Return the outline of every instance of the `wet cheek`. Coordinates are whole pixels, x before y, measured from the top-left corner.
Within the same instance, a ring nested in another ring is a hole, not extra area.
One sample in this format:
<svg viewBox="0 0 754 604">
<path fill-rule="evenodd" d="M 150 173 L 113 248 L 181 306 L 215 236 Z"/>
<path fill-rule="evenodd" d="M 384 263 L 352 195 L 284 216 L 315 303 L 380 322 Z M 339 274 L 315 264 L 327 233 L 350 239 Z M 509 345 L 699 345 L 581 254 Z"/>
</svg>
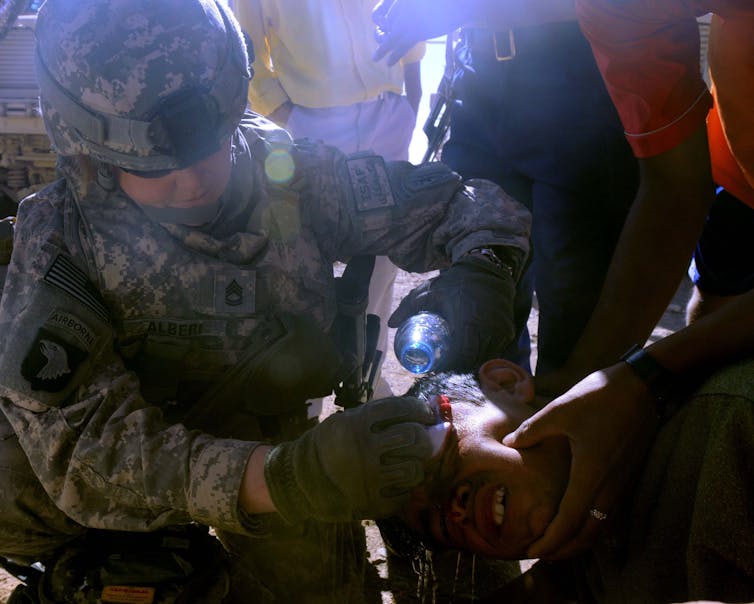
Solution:
<svg viewBox="0 0 754 604">
<path fill-rule="evenodd" d="M 506 447 L 500 443 L 489 439 L 480 444 L 464 458 L 466 474 L 481 473 L 488 475 L 488 479 L 506 484 L 518 474 L 521 463 L 520 454 L 517 450 Z"/>
<path fill-rule="evenodd" d="M 509 450 L 499 442 L 489 438 L 472 440 L 468 439 L 459 445 L 459 454 L 466 463 L 470 465 L 475 463 L 487 467 L 492 470 L 498 469 L 506 465 L 511 456 Z"/>
<path fill-rule="evenodd" d="M 556 510 L 553 506 L 547 503 L 542 503 L 533 509 L 529 516 L 529 528 L 531 535 L 535 538 L 537 538 L 543 534 L 554 517 Z"/>
</svg>

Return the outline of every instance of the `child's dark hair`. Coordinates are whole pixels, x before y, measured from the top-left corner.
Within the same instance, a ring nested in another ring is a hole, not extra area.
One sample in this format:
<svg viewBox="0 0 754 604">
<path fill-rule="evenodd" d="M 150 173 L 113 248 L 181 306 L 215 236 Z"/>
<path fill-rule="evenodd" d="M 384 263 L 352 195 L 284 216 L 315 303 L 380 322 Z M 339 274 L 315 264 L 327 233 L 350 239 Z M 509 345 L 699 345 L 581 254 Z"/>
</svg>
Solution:
<svg viewBox="0 0 754 604">
<path fill-rule="evenodd" d="M 435 395 L 444 394 L 452 400 L 461 401 L 483 407 L 487 400 L 480 388 L 480 384 L 475 374 L 469 373 L 462 373 L 442 372 L 427 375 L 417 379 L 405 394 L 407 396 L 413 396 L 423 400 L 428 400 Z"/>
</svg>

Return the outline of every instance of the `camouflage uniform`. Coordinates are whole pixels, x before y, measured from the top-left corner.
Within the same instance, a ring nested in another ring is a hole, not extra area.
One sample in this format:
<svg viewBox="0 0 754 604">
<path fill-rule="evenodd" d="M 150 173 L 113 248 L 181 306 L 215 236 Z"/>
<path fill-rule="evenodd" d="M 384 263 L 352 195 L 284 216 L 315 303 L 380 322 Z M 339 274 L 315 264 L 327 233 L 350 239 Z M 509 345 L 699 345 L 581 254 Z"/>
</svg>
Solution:
<svg viewBox="0 0 754 604">
<path fill-rule="evenodd" d="M 61 541 L 84 526 L 139 531 L 192 521 L 243 534 L 250 526 L 236 504 L 243 470 L 255 443 L 246 440 L 222 439 L 166 422 L 160 410 L 176 421 L 189 402 L 180 393 L 197 393 L 197 383 L 207 384 L 237 362 L 260 318 L 281 311 L 311 316 L 326 333 L 336 313 L 333 263 L 363 253 L 388 255 L 399 267 L 416 272 L 441 268 L 470 249 L 484 245 L 527 246 L 528 213 L 494 186 L 480 180 L 464 186 L 456 175 L 438 163 L 415 167 L 403 162 L 386 163 L 376 156 L 347 157 L 326 146 L 302 143 L 287 149 L 296 171 L 287 184 L 275 184 L 265 175 L 266 146 L 258 131 L 243 123 L 233 138 L 233 175 L 216 219 L 204 230 L 153 223 L 135 203 L 118 190 L 107 190 L 95 180 L 81 199 L 64 179 L 22 202 L 15 234 L 15 248 L 0 308 L 0 329 L 4 335 L 0 360 L 0 405 L 4 413 L 5 446 L 14 451 L 19 444 L 28 457 L 27 478 L 35 478 L 22 490 L 5 488 L 3 497 L 35 488 L 40 506 L 45 501 L 50 525 L 62 524 Z M 0 552 L 32 557 L 46 553 L 57 529 L 39 540 L 17 537 L 27 526 L 0 527 Z M 0 523 L 5 521 L 15 502 L 2 501 Z M 2 474 L 8 480 L 18 469 L 9 467 Z"/>
<path fill-rule="evenodd" d="M 256 345 L 270 319 L 284 313 L 310 319 L 322 333 L 322 350 L 337 311 L 332 263 L 360 254 L 383 254 L 404 270 L 422 272 L 445 267 L 473 248 L 502 245 L 528 253 L 529 215 L 524 208 L 487 181 L 463 182 L 440 163 L 415 166 L 370 155 L 345 156 L 333 148 L 309 142 L 291 143 L 284 133 L 259 117 L 249 113 L 231 135 L 232 176 L 214 220 L 200 229 L 156 221 L 118 188 L 102 153 L 88 149 L 93 159 L 62 157 L 63 178 L 21 203 L 14 236 L 15 245 L 0 306 L 0 530 L 0 554 L 19 560 L 45 559 L 56 548 L 91 528 L 140 532 L 194 522 L 214 527 L 237 558 L 254 551 L 239 575 L 273 584 L 282 602 L 291 596 L 289 584 L 341 601 L 342 557 L 353 545 L 350 525 L 287 527 L 275 516 L 248 516 L 237 505 L 246 462 L 259 441 L 276 439 L 257 418 L 305 416 L 304 399 L 248 397 L 235 409 L 226 405 L 212 425 L 187 426 L 183 421 L 193 405 Z M 134 169 L 176 167 L 166 157 L 141 156 L 131 148 L 122 163 Z M 58 149 L 69 144 L 69 130 L 53 105 L 45 106 L 47 121 L 56 129 Z M 292 381 L 312 370 L 290 358 L 281 358 L 283 379 Z M 311 548 L 294 561 L 289 544 L 305 534 L 315 533 Z M 282 559 L 270 554 L 272 541 L 288 552 Z M 272 560 L 282 575 L 260 566 Z M 258 585 L 259 601 L 273 597 Z"/>
</svg>

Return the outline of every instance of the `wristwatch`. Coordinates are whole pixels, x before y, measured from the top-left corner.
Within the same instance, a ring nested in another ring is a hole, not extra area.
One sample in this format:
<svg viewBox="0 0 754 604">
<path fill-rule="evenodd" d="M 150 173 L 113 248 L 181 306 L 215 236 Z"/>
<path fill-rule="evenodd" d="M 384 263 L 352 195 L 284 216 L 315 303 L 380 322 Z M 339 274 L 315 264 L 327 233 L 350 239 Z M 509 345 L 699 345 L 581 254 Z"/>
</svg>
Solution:
<svg viewBox="0 0 754 604">
<path fill-rule="evenodd" d="M 657 410 L 659 414 L 663 413 L 669 396 L 676 382 L 677 376 L 662 365 L 643 348 L 639 345 L 635 344 L 620 357 L 647 386 L 655 398 Z"/>
<path fill-rule="evenodd" d="M 479 256 L 490 262 L 499 269 L 500 269 L 506 272 L 512 277 L 514 276 L 514 269 L 509 263 L 502 259 L 500 254 L 494 249 L 490 247 L 478 247 L 470 250 L 463 255 L 466 256 L 470 256 L 474 255 Z"/>
</svg>

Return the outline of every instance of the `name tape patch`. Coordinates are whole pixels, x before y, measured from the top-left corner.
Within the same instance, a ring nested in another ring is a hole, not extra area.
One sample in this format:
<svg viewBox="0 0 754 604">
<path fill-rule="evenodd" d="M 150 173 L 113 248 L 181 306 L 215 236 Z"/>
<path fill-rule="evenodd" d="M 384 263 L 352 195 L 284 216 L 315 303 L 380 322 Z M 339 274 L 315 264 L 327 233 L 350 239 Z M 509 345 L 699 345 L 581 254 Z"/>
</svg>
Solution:
<svg viewBox="0 0 754 604">
<path fill-rule="evenodd" d="M 395 201 L 383 158 L 379 156 L 351 157 L 346 161 L 350 181 L 356 205 L 356 209 L 360 212 L 391 207 L 395 206 Z"/>
<path fill-rule="evenodd" d="M 205 319 L 193 320 L 177 319 L 166 317 L 157 317 L 124 321 L 124 332 L 127 337 L 141 336 L 145 335 L 149 336 L 179 338 L 193 338 L 207 336 L 223 336 L 226 332 L 226 321 Z"/>
</svg>

